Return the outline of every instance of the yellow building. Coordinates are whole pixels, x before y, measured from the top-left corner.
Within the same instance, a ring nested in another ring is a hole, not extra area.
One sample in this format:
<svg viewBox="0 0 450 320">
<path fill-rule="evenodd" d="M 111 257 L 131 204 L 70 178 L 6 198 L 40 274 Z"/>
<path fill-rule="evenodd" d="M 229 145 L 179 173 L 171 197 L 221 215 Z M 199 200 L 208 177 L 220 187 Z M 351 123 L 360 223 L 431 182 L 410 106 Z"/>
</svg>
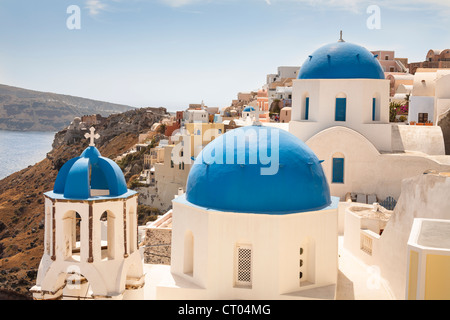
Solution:
<svg viewBox="0 0 450 320">
<path fill-rule="evenodd" d="M 420 219 L 415 219 L 410 236 L 408 244 L 408 256 L 407 279 L 406 297 L 410 300 L 450 300 L 450 239 L 448 235 L 450 234 L 450 220 Z"/>
<path fill-rule="evenodd" d="M 190 149 L 190 153 L 189 157 L 196 157 L 201 151 L 204 147 L 219 136 L 225 133 L 225 128 L 223 123 L 185 123 L 186 130 L 186 134 L 183 139 L 186 148 L 188 147 L 186 144 L 186 139 L 190 140 L 189 141 Z"/>
</svg>

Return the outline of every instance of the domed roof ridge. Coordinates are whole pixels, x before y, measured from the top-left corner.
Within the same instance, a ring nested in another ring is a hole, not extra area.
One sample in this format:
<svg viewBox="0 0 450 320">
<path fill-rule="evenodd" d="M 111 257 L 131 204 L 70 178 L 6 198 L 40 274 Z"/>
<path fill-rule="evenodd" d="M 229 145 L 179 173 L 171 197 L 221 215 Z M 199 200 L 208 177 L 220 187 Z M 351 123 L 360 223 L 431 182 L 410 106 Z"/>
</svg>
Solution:
<svg viewBox="0 0 450 320">
<path fill-rule="evenodd" d="M 121 169 L 115 162 L 107 158 L 102 157 L 96 146 L 89 146 L 81 155 L 68 161 L 60 170 L 56 179 L 53 192 L 62 196 L 68 199 L 87 199 L 92 198 L 91 194 L 91 190 L 103 190 L 109 193 L 108 197 L 120 197 L 128 192 L 125 178 Z"/>
<path fill-rule="evenodd" d="M 322 46 L 308 57 L 299 72 L 298 79 L 385 79 L 384 71 L 375 55 L 362 46 L 344 41 L 340 41 L 333 43 Z"/>
<path fill-rule="evenodd" d="M 216 139 L 205 147 L 198 157 L 189 174 L 186 192 L 186 200 L 193 205 L 219 211 L 276 215 L 319 210 L 329 206 L 331 202 L 329 186 L 322 168 L 321 162 L 309 147 L 299 139 L 285 130 L 266 126 L 247 126 L 230 131 Z M 264 174 L 262 170 L 273 169 L 272 165 L 275 170 L 272 174 Z"/>
</svg>

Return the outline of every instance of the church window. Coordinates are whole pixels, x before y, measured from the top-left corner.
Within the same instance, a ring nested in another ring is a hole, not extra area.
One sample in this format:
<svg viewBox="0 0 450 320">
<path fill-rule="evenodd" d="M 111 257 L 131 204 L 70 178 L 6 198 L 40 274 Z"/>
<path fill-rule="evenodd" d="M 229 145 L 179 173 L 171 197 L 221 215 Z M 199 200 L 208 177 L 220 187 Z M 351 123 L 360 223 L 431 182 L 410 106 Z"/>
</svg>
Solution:
<svg viewBox="0 0 450 320">
<path fill-rule="evenodd" d="M 373 98 L 372 105 L 372 121 L 376 121 L 376 98 Z"/>
<path fill-rule="evenodd" d="M 380 121 L 380 98 L 378 92 L 376 95 L 375 93 L 372 99 L 372 121 Z"/>
<path fill-rule="evenodd" d="M 333 158 L 332 166 L 333 164 L 332 173 L 332 183 L 344 183 L 344 167 L 345 159 L 343 158 L 339 158 L 335 157 L 336 158 Z"/>
<path fill-rule="evenodd" d="M 347 100 L 346 96 L 341 94 L 336 98 L 336 104 L 335 117 L 335 121 L 345 122 L 346 120 L 346 114 Z"/>
<path fill-rule="evenodd" d="M 134 253 L 137 249 L 138 244 L 137 243 L 137 232 L 138 234 L 137 225 L 137 217 L 133 207 L 132 206 L 128 214 L 129 225 L 128 230 L 129 228 L 130 250 L 130 254 Z"/>
<path fill-rule="evenodd" d="M 185 235 L 184 244 L 184 273 L 188 275 L 192 276 L 194 271 L 194 237 L 192 232 L 191 231 L 187 231 Z"/>
<path fill-rule="evenodd" d="M 310 100 L 309 93 L 304 93 L 302 97 L 301 116 L 301 120 L 309 120 L 309 114 Z"/>
<path fill-rule="evenodd" d="M 236 286 L 243 287 L 252 287 L 252 247 L 249 245 L 238 245 L 236 255 L 237 255 L 236 260 L 236 278 L 235 280 Z"/>
<path fill-rule="evenodd" d="M 51 232 L 52 228 L 51 226 L 52 220 L 50 207 L 48 207 L 46 208 L 45 227 L 45 246 L 47 254 L 50 255 L 51 253 L 51 236 L 52 238 Z"/>
<path fill-rule="evenodd" d="M 66 236 L 65 239 L 65 250 L 64 254 L 65 258 L 72 258 L 76 260 L 80 260 L 80 251 L 81 231 L 82 221 L 81 217 L 78 213 L 74 211 L 70 211 L 64 215 L 63 220 L 63 231 Z"/>
<path fill-rule="evenodd" d="M 101 251 L 102 259 L 114 259 L 114 250 L 115 252 L 114 243 L 114 217 L 111 212 L 105 211 L 102 215 L 100 219 L 102 227 L 101 233 L 102 235 L 101 244 Z"/>
<path fill-rule="evenodd" d="M 310 99 L 311 98 L 307 97 L 305 99 L 305 107 L 304 120 L 309 120 L 309 111 Z"/>
</svg>

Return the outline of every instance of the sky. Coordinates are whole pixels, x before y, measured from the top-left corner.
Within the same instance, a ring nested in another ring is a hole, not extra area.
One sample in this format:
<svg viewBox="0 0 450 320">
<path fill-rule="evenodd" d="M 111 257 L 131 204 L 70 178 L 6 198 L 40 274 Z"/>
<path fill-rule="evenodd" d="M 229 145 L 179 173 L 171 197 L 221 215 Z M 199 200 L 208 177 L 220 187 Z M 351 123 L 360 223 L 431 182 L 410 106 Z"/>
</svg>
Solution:
<svg viewBox="0 0 450 320">
<path fill-rule="evenodd" d="M 278 66 L 301 66 L 308 56 L 322 45 L 337 41 L 341 29 L 345 41 L 361 45 L 370 50 L 394 50 L 397 57 L 408 58 L 410 62 L 423 61 L 429 49 L 450 49 L 450 0 L 444 0 L 251 0 L 0 0 L 0 83 L 33 90 L 64 94 L 139 107 L 165 107 L 170 111 L 183 110 L 191 103 L 204 103 L 209 106 L 226 107 L 241 92 L 257 90 L 265 84 L 267 74 L 276 73 Z M 75 5 L 79 12 L 71 10 Z"/>
</svg>

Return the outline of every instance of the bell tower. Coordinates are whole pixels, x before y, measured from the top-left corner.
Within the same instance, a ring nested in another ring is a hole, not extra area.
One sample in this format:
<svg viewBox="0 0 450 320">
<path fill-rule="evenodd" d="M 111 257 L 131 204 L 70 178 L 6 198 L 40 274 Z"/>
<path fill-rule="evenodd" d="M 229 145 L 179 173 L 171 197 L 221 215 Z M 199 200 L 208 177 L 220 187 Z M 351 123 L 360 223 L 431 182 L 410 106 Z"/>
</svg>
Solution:
<svg viewBox="0 0 450 320">
<path fill-rule="evenodd" d="M 61 169 L 55 182 L 54 190 L 44 194 L 45 200 L 45 224 L 44 251 L 39 268 L 36 285 L 30 289 L 35 300 L 76 299 L 129 299 L 136 300 L 143 299 L 144 276 L 143 265 L 138 248 L 137 203 L 137 193 L 128 189 L 122 172 L 115 162 L 102 156 L 93 142 L 100 137 L 92 127 L 90 134 L 86 134 L 86 138 L 90 139 L 90 145 L 81 156 L 68 161 Z"/>
</svg>

